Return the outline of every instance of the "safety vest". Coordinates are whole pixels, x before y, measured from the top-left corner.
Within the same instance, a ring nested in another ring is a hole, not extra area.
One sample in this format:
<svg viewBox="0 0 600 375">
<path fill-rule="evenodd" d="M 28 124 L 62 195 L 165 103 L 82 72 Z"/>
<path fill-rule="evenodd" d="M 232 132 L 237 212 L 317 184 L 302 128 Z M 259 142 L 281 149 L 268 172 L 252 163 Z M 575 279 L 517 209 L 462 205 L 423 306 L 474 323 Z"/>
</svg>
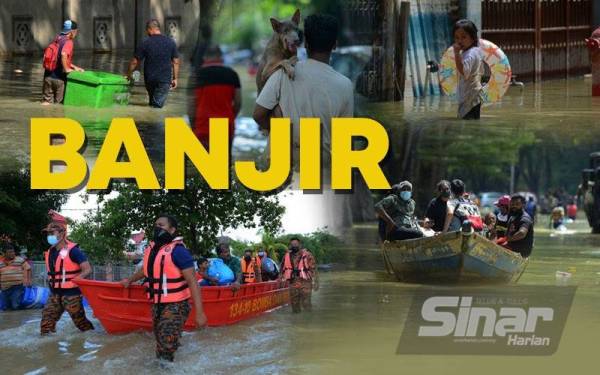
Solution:
<svg viewBox="0 0 600 375">
<path fill-rule="evenodd" d="M 258 257 L 253 257 L 248 264 L 244 258 L 241 259 L 241 270 L 243 278 L 243 283 L 253 283 L 256 281 L 255 270 L 259 270 L 257 271 L 260 272 L 260 267 Z"/>
<path fill-rule="evenodd" d="M 290 280 L 293 278 L 299 278 L 303 280 L 312 280 L 312 275 L 306 264 L 306 259 L 308 254 L 306 249 L 300 249 L 300 258 L 298 262 L 297 268 L 293 267 L 291 259 L 291 252 L 287 251 L 284 257 L 283 270 L 284 280 Z"/>
<path fill-rule="evenodd" d="M 144 274 L 147 284 L 148 298 L 155 303 L 170 303 L 183 301 L 189 299 L 191 295 L 188 285 L 181 271 L 174 263 L 172 257 L 172 252 L 177 245 L 183 245 L 182 237 L 177 237 L 171 242 L 161 247 L 156 255 L 153 265 L 149 265 L 149 260 L 151 251 L 155 242 L 150 242 L 144 252 L 143 266 Z M 150 279 L 148 270 L 149 266 L 153 267 L 153 277 Z"/>
<path fill-rule="evenodd" d="M 51 289 L 71 289 L 79 287 L 71 281 L 81 273 L 81 269 L 80 265 L 72 261 L 70 257 L 70 252 L 77 244 L 67 240 L 66 243 L 67 254 L 63 257 L 60 253 L 61 250 L 56 249 L 58 254 L 53 265 L 50 265 L 50 250 L 55 247 L 51 247 L 46 251 L 44 253 L 49 285 L 50 285 Z"/>
</svg>

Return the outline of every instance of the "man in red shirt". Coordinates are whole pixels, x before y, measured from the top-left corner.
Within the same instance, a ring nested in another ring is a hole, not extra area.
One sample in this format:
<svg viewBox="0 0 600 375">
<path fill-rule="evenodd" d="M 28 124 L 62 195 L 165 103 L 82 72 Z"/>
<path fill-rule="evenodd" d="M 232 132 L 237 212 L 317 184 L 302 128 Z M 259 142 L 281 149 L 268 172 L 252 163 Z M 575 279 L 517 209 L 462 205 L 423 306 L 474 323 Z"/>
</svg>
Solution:
<svg viewBox="0 0 600 375">
<path fill-rule="evenodd" d="M 68 20 L 64 22 L 62 32 L 56 37 L 58 41 L 59 47 L 56 68 L 53 70 L 45 70 L 44 74 L 43 89 L 43 96 L 42 105 L 49 105 L 53 103 L 62 103 L 64 98 L 65 89 L 67 78 L 67 74 L 73 71 L 85 71 L 72 63 L 73 51 L 73 41 L 78 33 L 78 24 L 74 21 Z"/>
<path fill-rule="evenodd" d="M 211 46 L 206 49 L 204 63 L 198 71 L 195 92 L 193 131 L 202 143 L 207 147 L 209 138 L 209 118 L 229 118 L 229 136 L 230 144 L 233 139 L 235 128 L 235 120 L 241 108 L 241 87 L 239 77 L 236 72 L 232 69 L 223 65 L 222 53 L 218 46 Z"/>
</svg>

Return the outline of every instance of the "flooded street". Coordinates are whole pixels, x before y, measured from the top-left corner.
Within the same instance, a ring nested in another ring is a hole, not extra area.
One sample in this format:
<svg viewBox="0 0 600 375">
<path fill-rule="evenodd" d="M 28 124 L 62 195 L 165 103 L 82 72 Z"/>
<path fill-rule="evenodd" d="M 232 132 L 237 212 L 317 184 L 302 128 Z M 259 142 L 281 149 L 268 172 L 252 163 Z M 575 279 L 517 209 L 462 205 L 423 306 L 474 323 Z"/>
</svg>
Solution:
<svg viewBox="0 0 600 375">
<path fill-rule="evenodd" d="M 374 224 L 355 225 L 344 237 L 348 259 L 342 270 L 321 273 L 321 290 L 313 295 L 314 312 L 292 316 L 289 306 L 235 325 L 185 334 L 174 365 L 164 370 L 154 361 L 154 339 L 150 333 L 134 333 L 121 336 L 108 336 L 95 318 L 96 331 L 79 334 L 65 314 L 59 324 L 57 335 L 39 338 L 40 310 L 0 313 L 0 366 L 2 374 L 47 373 L 80 374 L 199 374 L 445 374 L 596 374 L 600 365 L 596 355 L 600 334 L 600 237 L 592 236 L 580 212 L 580 219 L 568 229 L 575 229 L 575 234 L 557 234 L 545 229 L 547 222 L 542 220 L 536 229 L 535 248 L 529 265 L 518 285 L 497 288 L 517 288 L 521 285 L 554 286 L 556 270 L 574 273 L 568 284 L 579 286 L 558 352 L 547 357 L 397 355 L 396 351 L 412 296 L 418 286 L 395 282 L 384 273 Z M 590 98 L 590 81 L 579 78 L 526 85 L 525 89 L 511 88 L 501 104 L 483 108 L 481 121 L 467 122 L 455 120 L 456 106 L 447 98 L 436 97 L 395 103 L 358 103 L 358 114 L 377 119 L 390 130 L 392 154 L 385 167 L 391 181 L 410 176 L 415 186 L 415 197 L 421 210 L 430 198 L 435 183 L 446 170 L 453 176 L 468 175 L 472 180 L 482 179 L 481 186 L 506 172 L 506 167 L 519 162 L 522 150 L 538 150 L 570 178 L 562 182 L 572 192 L 577 185 L 581 169 L 587 166 L 589 152 L 600 149 L 600 98 Z M 85 154 L 88 159 L 96 157 L 111 117 L 133 117 L 152 160 L 162 160 L 164 118 L 186 114 L 188 64 L 182 64 L 182 86 L 170 94 L 166 109 L 156 112 L 145 105 L 145 89 L 137 83 L 130 105 L 122 108 L 90 111 L 59 106 L 43 107 L 39 104 L 42 71 L 38 58 L 16 57 L 0 63 L 0 129 L 5 136 L 0 139 L 4 154 L 0 159 L 0 171 L 14 166 L 14 156 L 26 162 L 29 151 L 29 119 L 33 117 L 71 117 L 84 123 L 89 140 Z M 264 141 L 249 118 L 253 107 L 253 84 L 250 76 L 242 75 L 244 103 L 235 146 L 238 155 L 251 155 L 264 147 Z M 83 67 L 123 73 L 130 55 L 76 55 L 75 62 Z M 501 185 L 497 190 L 508 191 L 508 186 Z M 465 141 L 458 148 L 456 140 Z"/>
<path fill-rule="evenodd" d="M 147 152 L 152 161 L 160 165 L 164 159 L 164 119 L 171 117 L 185 117 L 187 113 L 187 101 L 193 88 L 193 80 L 190 76 L 191 65 L 183 52 L 179 87 L 169 93 L 166 106 L 162 109 L 148 108 L 146 91 L 143 82 L 138 82 L 133 86 L 128 106 L 97 109 L 83 108 L 59 105 L 45 106 L 40 105 L 43 73 L 40 57 L 22 56 L 0 58 L 0 130 L 4 136 L 0 141 L 0 147 L 8 151 L 0 157 L 0 171 L 10 170 L 15 158 L 25 163 L 29 162 L 30 132 L 30 119 L 44 117 L 66 117 L 76 120 L 84 127 L 87 138 L 87 144 L 83 153 L 90 166 L 97 155 L 113 118 L 126 117 L 134 119 Z M 266 140 L 250 117 L 252 113 L 255 90 L 253 79 L 240 67 L 244 99 L 242 111 L 236 125 L 236 138 L 233 145 L 234 157 L 252 157 L 266 146 Z M 96 54 L 76 53 L 74 60 L 85 69 L 125 75 L 130 57 L 129 53 L 122 51 L 115 54 Z M 156 173 L 162 174 L 162 167 L 155 167 Z"/>
<path fill-rule="evenodd" d="M 408 309 L 418 285 L 398 283 L 382 272 L 383 266 L 375 240 L 376 231 L 373 225 L 356 226 L 347 236 L 349 257 L 346 271 L 321 272 L 321 290 L 313 295 L 314 311 L 310 314 L 292 315 L 288 306 L 262 316 L 228 327 L 212 328 L 184 335 L 182 348 L 177 352 L 175 366 L 161 371 L 153 359 L 154 339 L 150 333 L 135 333 L 119 336 L 108 336 L 95 318 L 96 331 L 79 334 L 65 314 L 59 325 L 56 335 L 44 338 L 38 337 L 40 310 L 4 313 L 0 322 L 0 367 L 14 374 L 31 373 L 55 373 L 78 374 L 82 373 L 123 374 L 135 373 L 154 374 L 162 373 L 185 374 L 207 373 L 220 374 L 366 374 L 419 374 L 428 373 L 453 374 L 474 373 L 499 374 L 527 372 L 549 374 L 592 374 L 597 372 L 596 344 L 600 336 L 600 237 L 587 235 L 588 228 L 581 219 L 569 227 L 577 231 L 570 235 L 556 235 L 538 225 L 534 252 L 529 266 L 517 286 L 496 286 L 500 288 L 518 288 L 523 285 L 556 285 L 555 271 L 571 269 L 574 274 L 568 285 L 576 285 L 578 289 L 557 354 L 546 357 L 396 355 L 396 351 Z"/>
</svg>

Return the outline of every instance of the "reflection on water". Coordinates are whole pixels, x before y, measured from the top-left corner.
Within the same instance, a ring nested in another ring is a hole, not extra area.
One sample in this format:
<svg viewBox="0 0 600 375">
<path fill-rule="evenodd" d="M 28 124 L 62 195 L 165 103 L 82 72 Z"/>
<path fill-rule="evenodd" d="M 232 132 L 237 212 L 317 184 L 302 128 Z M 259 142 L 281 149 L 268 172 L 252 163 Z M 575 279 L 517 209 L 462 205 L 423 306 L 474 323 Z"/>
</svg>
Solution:
<svg viewBox="0 0 600 375">
<path fill-rule="evenodd" d="M 376 227 L 371 224 L 357 226 L 347 233 L 345 249 L 350 253 L 347 271 L 321 273 L 321 290 L 313 295 L 314 311 L 310 314 L 292 315 L 288 306 L 257 318 L 234 325 L 185 334 L 174 365 L 162 371 L 153 360 L 154 340 L 150 333 L 133 333 L 121 336 L 108 336 L 97 320 L 92 320 L 98 329 L 94 332 L 78 333 L 66 316 L 59 322 L 58 335 L 42 338 L 38 337 L 40 311 L 2 313 L 0 321 L 0 368 L 11 368 L 15 374 L 33 371 L 74 374 L 85 372 L 108 374 L 119 373 L 230 374 L 234 373 L 249 374 L 417 374 L 432 373 L 455 374 L 475 374 L 538 373 L 551 375 L 568 373 L 591 374 L 597 371 L 596 349 L 600 334 L 600 259 L 595 254 L 600 248 L 600 236 L 589 235 L 586 223 L 581 218 L 568 228 L 576 231 L 572 235 L 556 236 L 539 226 L 531 263 L 518 285 L 555 285 L 555 271 L 560 270 L 574 272 L 569 284 L 579 286 L 557 354 L 545 357 L 395 355 L 396 350 L 416 285 L 395 282 L 385 274 L 376 241 Z M 508 285 L 497 288 L 519 288 Z"/>
<path fill-rule="evenodd" d="M 101 146 L 112 119 L 119 117 L 130 117 L 134 119 L 148 154 L 152 161 L 161 166 L 164 159 L 164 119 L 170 117 L 183 117 L 187 115 L 188 101 L 193 84 L 190 75 L 190 64 L 183 53 L 179 87 L 170 92 L 165 109 L 150 109 L 147 104 L 147 95 L 142 82 L 137 83 L 132 88 L 129 106 L 97 109 L 56 105 L 52 106 L 40 106 L 43 72 L 41 63 L 37 57 L 18 56 L 0 59 L 0 130 L 3 134 L 0 145 L 8 153 L 0 158 L 0 171 L 10 168 L 15 157 L 27 163 L 29 152 L 29 126 L 31 118 L 48 117 L 67 117 L 75 120 L 82 124 L 87 136 L 87 145 L 84 155 L 91 165 Z M 243 77 L 244 93 L 244 104 L 242 113 L 236 124 L 236 136 L 233 146 L 234 157 L 251 157 L 264 150 L 266 139 L 258 130 L 256 123 L 249 117 L 252 113 L 255 88 L 251 78 L 244 71 L 239 70 Z M 124 74 L 131 56 L 124 52 L 108 55 L 99 55 L 76 52 L 75 61 L 85 69 Z M 157 173 L 162 172 L 162 168 L 156 168 Z"/>
<path fill-rule="evenodd" d="M 442 178 L 462 178 L 470 191 L 509 191 L 511 165 L 515 165 L 516 190 L 525 190 L 543 193 L 549 188 L 564 187 L 570 194 L 574 194 L 580 179 L 580 171 L 589 165 L 589 153 L 600 150 L 600 98 L 591 98 L 591 81 L 581 78 L 567 80 L 548 81 L 538 85 L 530 84 L 523 89 L 511 87 L 501 103 L 483 108 L 481 121 L 465 121 L 456 119 L 456 104 L 446 97 L 432 97 L 396 103 L 359 103 L 357 107 L 361 115 L 375 118 L 388 128 L 390 135 L 390 152 L 384 167 L 392 183 L 406 178 L 412 181 L 415 188 L 415 195 L 423 210 L 436 184 Z"/>
<path fill-rule="evenodd" d="M 122 336 L 107 336 L 96 320 L 96 332 L 78 333 L 66 316 L 59 324 L 57 335 L 43 338 L 38 337 L 40 311 L 2 313 L 0 320 L 0 367 L 12 373 L 176 373 L 253 374 L 257 373 L 326 374 L 398 374 L 473 374 L 539 373 L 546 374 L 597 373 L 596 347 L 600 337 L 600 237 L 587 234 L 589 230 L 581 218 L 573 227 L 575 234 L 558 234 L 539 229 L 536 235 L 536 246 L 528 268 L 519 284 L 556 285 L 555 271 L 573 272 L 569 283 L 579 286 L 558 353 L 549 357 L 520 357 L 400 356 L 395 353 L 415 285 L 392 282 L 384 272 L 376 239 L 376 227 L 370 224 L 356 226 L 344 236 L 348 258 L 347 271 L 322 273 L 322 290 L 314 295 L 315 312 L 292 317 L 288 307 L 230 327 L 213 328 L 185 335 L 174 367 L 161 371 L 152 360 L 154 341 L 150 333 L 134 333 Z M 522 93 L 513 87 L 500 105 L 483 108 L 481 121 L 466 122 L 455 119 L 456 106 L 443 97 L 396 103 L 359 103 L 360 115 L 372 117 L 386 125 L 391 135 L 391 153 L 385 169 L 392 181 L 409 177 L 416 185 L 416 200 L 423 206 L 428 200 L 435 183 L 442 177 L 464 177 L 473 189 L 508 190 L 507 174 L 511 164 L 518 164 L 521 184 L 536 187 L 540 192 L 551 186 L 565 186 L 573 193 L 581 169 L 587 166 L 587 154 L 600 148 L 600 98 L 590 98 L 590 82 L 580 79 L 526 86 Z M 120 116 L 133 117 L 152 159 L 162 160 L 163 118 L 185 114 L 186 83 L 170 94 L 167 108 L 158 112 L 145 106 L 145 92 L 142 86 L 135 86 L 132 104 L 125 108 L 93 111 L 65 109 L 61 106 L 43 107 L 38 103 L 41 89 L 41 64 L 35 58 L 20 57 L 0 62 L 0 129 L 4 136 L 0 141 L 2 148 L 24 158 L 28 154 L 30 117 L 83 117 L 90 138 L 86 156 L 95 156 L 103 136 L 105 119 Z M 84 67 L 116 72 L 125 71 L 128 55 L 77 56 L 75 61 Z M 245 153 L 265 144 L 251 120 L 241 119 L 238 128 L 243 137 L 233 144 Z M 251 79 L 244 75 L 242 82 L 245 87 L 243 116 L 250 116 L 252 104 Z M 186 77 L 184 64 L 181 78 Z"/>
</svg>

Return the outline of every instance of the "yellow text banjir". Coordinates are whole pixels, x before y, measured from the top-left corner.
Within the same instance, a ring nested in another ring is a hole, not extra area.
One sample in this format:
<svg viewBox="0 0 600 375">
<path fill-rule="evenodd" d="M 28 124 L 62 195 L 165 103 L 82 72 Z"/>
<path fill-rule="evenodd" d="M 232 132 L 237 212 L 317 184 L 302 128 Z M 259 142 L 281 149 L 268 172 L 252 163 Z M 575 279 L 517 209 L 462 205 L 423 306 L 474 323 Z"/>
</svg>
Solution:
<svg viewBox="0 0 600 375">
<path fill-rule="evenodd" d="M 212 189 L 228 189 L 230 185 L 228 119 L 210 119 L 209 153 L 182 118 L 166 118 L 165 123 L 165 155 L 164 186 L 161 187 L 134 122 L 133 118 L 113 118 L 88 179 L 88 166 L 84 157 L 81 153 L 86 137 L 84 129 L 77 121 L 66 118 L 31 118 L 31 189 L 73 189 L 82 185 L 91 190 L 106 190 L 112 179 L 134 179 L 140 189 L 184 189 L 186 157 L 190 160 Z M 374 120 L 365 118 L 333 118 L 331 125 L 331 189 L 347 190 L 352 188 L 352 169 L 357 168 L 370 189 L 389 189 L 390 186 L 379 165 L 387 153 L 389 144 L 388 136 L 383 126 Z M 267 170 L 259 170 L 254 161 L 235 161 L 233 168 L 239 181 L 248 188 L 258 191 L 270 191 L 281 187 L 289 177 L 291 166 L 291 127 L 289 118 L 273 118 L 270 124 L 270 164 Z M 321 126 L 319 118 L 302 118 L 300 122 L 299 184 L 301 190 L 314 190 L 321 188 Z M 367 145 L 364 149 L 354 150 L 351 143 L 356 136 L 367 139 Z M 52 171 L 53 163 L 62 163 L 65 167 L 60 171 Z M 52 137 L 61 137 L 64 141 L 59 144 L 53 144 Z M 120 160 L 121 149 L 127 156 L 127 161 Z"/>
</svg>

